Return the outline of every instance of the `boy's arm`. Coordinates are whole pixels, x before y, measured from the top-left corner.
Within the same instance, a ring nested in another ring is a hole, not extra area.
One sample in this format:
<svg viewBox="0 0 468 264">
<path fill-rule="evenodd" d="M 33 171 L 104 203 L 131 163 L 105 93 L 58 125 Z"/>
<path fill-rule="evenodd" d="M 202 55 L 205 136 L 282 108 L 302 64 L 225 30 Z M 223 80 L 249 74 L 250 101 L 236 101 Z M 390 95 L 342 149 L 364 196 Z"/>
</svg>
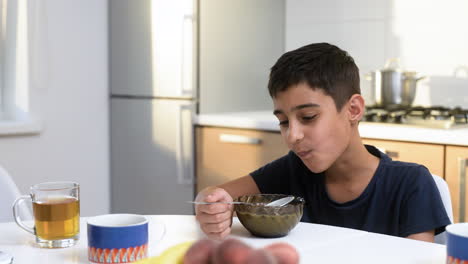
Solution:
<svg viewBox="0 0 468 264">
<path fill-rule="evenodd" d="M 205 205 L 201 204 L 195 206 L 196 219 L 197 219 L 203 232 L 210 238 L 219 239 L 226 237 L 231 231 L 233 208 L 233 204 L 219 204 Z M 235 198 L 239 196 L 259 193 L 259 190 L 255 182 L 251 176 L 248 175 L 226 183 L 219 186 L 212 186 L 204 189 L 196 196 L 196 201 L 217 202 L 231 202 Z"/>
<path fill-rule="evenodd" d="M 429 230 L 431 231 L 428 231 L 420 233 L 410 235 L 406 238 L 428 242 L 434 242 L 434 230 Z"/>
<path fill-rule="evenodd" d="M 260 191 L 257 185 L 250 174 L 242 177 L 228 182 L 218 186 L 218 187 L 222 188 L 228 192 L 231 196 L 234 199 L 240 196 L 245 195 L 257 194 L 261 192 Z"/>
</svg>

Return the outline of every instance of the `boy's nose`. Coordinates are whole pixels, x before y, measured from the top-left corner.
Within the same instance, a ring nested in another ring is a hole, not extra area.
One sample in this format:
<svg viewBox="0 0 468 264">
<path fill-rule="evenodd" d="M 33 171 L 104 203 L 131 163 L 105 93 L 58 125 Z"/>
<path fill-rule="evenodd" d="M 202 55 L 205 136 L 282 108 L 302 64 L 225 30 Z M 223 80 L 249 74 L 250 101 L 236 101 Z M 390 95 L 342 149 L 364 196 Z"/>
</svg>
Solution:
<svg viewBox="0 0 468 264">
<path fill-rule="evenodd" d="M 290 123 L 290 125 L 288 129 L 288 133 L 287 138 L 289 144 L 292 145 L 301 140 L 304 136 L 304 134 L 302 128 L 299 124 L 294 124 Z"/>
</svg>

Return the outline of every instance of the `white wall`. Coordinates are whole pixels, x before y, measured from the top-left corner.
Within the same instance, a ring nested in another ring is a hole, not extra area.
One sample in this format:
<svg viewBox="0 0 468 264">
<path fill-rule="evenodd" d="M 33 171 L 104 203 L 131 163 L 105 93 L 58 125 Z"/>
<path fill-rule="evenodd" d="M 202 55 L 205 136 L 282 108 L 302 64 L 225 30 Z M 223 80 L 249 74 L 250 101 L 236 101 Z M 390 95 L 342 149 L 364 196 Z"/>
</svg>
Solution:
<svg viewBox="0 0 468 264">
<path fill-rule="evenodd" d="M 314 42 L 329 42 L 337 45 L 350 53 L 356 61 L 361 72 L 361 85 L 366 101 L 373 103 L 371 96 L 369 83 L 363 78 L 364 74 L 377 69 L 382 69 L 388 58 L 400 57 L 403 70 L 414 70 L 429 78 L 420 82 L 414 104 L 427 105 L 445 105 L 450 106 L 461 105 L 468 109 L 468 72 L 459 71 L 458 77 L 454 77 L 454 71 L 459 66 L 468 65 L 468 2 L 464 0 L 355 0 L 351 1 L 343 0 L 322 1 L 318 0 L 287 0 L 286 7 L 286 51 Z"/>
<path fill-rule="evenodd" d="M 27 194 L 29 185 L 45 181 L 65 180 L 78 181 L 81 185 L 81 211 L 84 216 L 109 213 L 109 169 L 108 94 L 107 0 L 40 0 L 46 15 L 46 28 L 41 28 L 40 32 L 46 33 L 44 47 L 34 49 L 48 56 L 42 61 L 36 62 L 35 66 L 48 75 L 39 83 L 30 83 L 30 109 L 33 115 L 42 119 L 44 128 L 40 134 L 29 136 L 0 136 L 0 165 L 9 171 L 22 192 Z"/>
<path fill-rule="evenodd" d="M 213 113 L 235 111 L 262 110 L 272 110 L 272 102 L 267 91 L 268 75 L 271 67 L 284 51 L 284 28 L 285 4 L 284 0 L 201 0 L 199 7 L 200 20 L 199 35 L 199 113 Z"/>
</svg>

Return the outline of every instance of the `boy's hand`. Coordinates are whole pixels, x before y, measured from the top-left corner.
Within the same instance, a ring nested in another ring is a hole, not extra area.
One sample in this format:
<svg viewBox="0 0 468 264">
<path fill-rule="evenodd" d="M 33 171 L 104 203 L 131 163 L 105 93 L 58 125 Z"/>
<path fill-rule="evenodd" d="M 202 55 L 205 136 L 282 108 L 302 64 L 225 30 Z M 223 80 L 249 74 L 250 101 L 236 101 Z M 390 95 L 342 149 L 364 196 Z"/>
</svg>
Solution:
<svg viewBox="0 0 468 264">
<path fill-rule="evenodd" d="M 231 230 L 233 211 L 233 204 L 215 204 L 207 205 L 199 204 L 195 206 L 196 219 L 199 223 L 202 230 L 209 238 L 216 239 L 221 239 L 227 236 Z M 202 202 L 232 202 L 233 198 L 224 189 L 216 187 L 209 187 L 200 192 L 194 200 Z"/>
<path fill-rule="evenodd" d="M 228 263 L 249 264 L 298 264 L 300 261 L 300 257 L 298 252 L 294 246 L 283 242 L 277 242 L 264 247 L 255 249 L 241 241 L 242 240 L 232 238 L 221 241 L 222 242 L 204 238 L 197 241 L 187 250 L 183 259 L 183 264 L 224 264 Z"/>
</svg>

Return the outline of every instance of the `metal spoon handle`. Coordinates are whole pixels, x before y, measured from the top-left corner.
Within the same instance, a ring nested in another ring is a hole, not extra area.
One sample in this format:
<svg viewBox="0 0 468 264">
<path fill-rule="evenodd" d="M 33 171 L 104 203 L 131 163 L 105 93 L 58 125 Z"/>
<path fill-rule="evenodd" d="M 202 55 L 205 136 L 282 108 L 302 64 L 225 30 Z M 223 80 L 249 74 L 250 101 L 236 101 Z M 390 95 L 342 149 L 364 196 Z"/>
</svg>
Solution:
<svg viewBox="0 0 468 264">
<path fill-rule="evenodd" d="M 197 204 L 207 205 L 212 204 L 246 204 L 248 203 L 242 202 L 208 202 L 192 201 L 187 201 L 188 203 Z"/>
<path fill-rule="evenodd" d="M 263 205 L 269 207 L 280 207 L 285 205 L 291 202 L 294 198 L 293 196 L 289 196 L 271 202 L 266 204 L 264 203 L 241 202 L 237 201 L 229 202 L 211 202 L 191 201 L 187 201 L 187 202 L 195 204 L 202 204 L 204 205 L 215 204 L 256 204 Z"/>
</svg>

